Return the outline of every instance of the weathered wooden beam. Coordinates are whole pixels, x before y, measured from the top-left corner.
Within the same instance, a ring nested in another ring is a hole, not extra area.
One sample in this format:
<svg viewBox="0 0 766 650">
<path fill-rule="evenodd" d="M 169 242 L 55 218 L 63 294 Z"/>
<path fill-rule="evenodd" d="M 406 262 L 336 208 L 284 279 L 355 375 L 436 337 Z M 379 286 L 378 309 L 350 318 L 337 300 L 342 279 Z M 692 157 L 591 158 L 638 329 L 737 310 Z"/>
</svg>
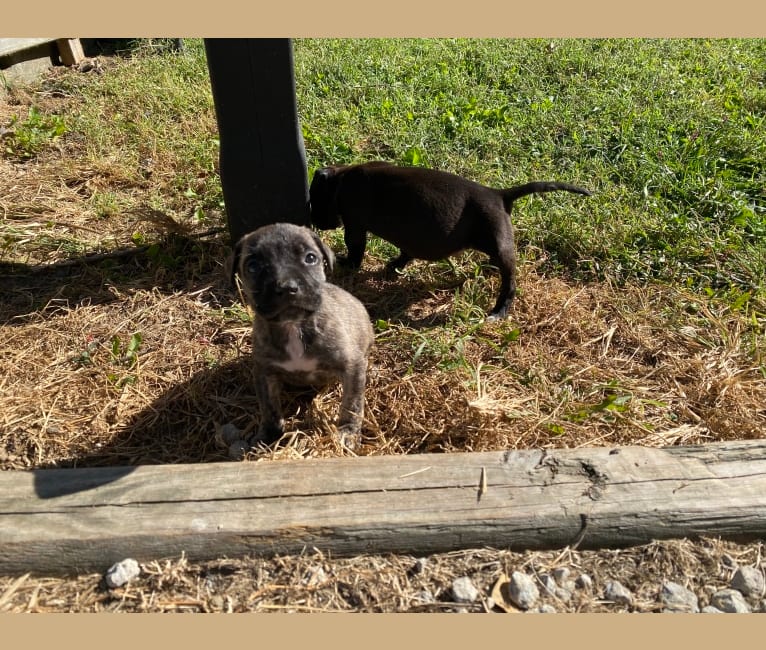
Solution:
<svg viewBox="0 0 766 650">
<path fill-rule="evenodd" d="M 56 40 L 51 38 L 0 38 L 0 58 L 17 54 L 48 44 Z"/>
<path fill-rule="evenodd" d="M 85 57 L 83 49 L 79 38 L 0 38 L 0 58 L 8 56 L 17 55 L 40 47 L 40 46 L 55 42 L 58 49 L 60 59 L 63 64 L 69 66 L 79 64 Z"/>
<path fill-rule="evenodd" d="M 81 63 L 85 58 L 84 52 L 79 38 L 61 38 L 56 41 L 61 61 L 64 65 L 71 66 Z"/>
<path fill-rule="evenodd" d="M 190 465 L 38 470 L 0 473 L 0 575 L 23 572 L 62 573 L 104 569 L 127 556 L 143 561 L 185 554 L 191 559 L 297 553 L 315 547 L 334 556 L 394 552 L 418 554 L 484 546 L 517 549 L 551 549 L 576 544 L 581 548 L 605 548 L 640 544 L 656 539 L 715 536 L 742 541 L 766 536 L 766 439 L 658 449 L 638 447 L 519 451 L 200 464 Z"/>
</svg>

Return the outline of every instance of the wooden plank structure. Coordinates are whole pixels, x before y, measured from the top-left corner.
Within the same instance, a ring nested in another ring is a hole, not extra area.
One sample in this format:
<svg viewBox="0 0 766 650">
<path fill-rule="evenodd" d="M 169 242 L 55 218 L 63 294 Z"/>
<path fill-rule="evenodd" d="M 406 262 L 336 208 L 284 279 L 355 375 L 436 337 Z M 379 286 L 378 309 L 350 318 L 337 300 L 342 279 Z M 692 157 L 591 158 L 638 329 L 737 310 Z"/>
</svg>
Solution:
<svg viewBox="0 0 766 650">
<path fill-rule="evenodd" d="M 81 42 L 80 42 L 79 38 L 61 38 L 56 40 L 59 54 L 62 64 L 67 66 L 76 65 L 83 61 L 85 57 Z"/>
<path fill-rule="evenodd" d="M 62 64 L 67 65 L 75 65 L 81 62 L 85 57 L 79 38 L 0 38 L 0 59 L 17 55 L 21 55 L 26 52 L 33 51 L 37 48 L 55 42 Z"/>
<path fill-rule="evenodd" d="M 127 556 L 142 561 L 180 556 L 182 552 L 192 560 L 251 555 L 293 554 L 316 548 L 335 556 L 395 552 L 419 554 L 485 546 L 511 549 L 602 548 L 636 545 L 658 539 L 711 536 L 743 541 L 766 537 L 766 439 L 684 447 L 652 448 L 634 447 L 490 452 L 125 467 L 0 472 L 0 574 L 102 571 Z"/>
<path fill-rule="evenodd" d="M 24 52 L 55 41 L 57 39 L 45 38 L 0 38 L 0 58 Z"/>
</svg>

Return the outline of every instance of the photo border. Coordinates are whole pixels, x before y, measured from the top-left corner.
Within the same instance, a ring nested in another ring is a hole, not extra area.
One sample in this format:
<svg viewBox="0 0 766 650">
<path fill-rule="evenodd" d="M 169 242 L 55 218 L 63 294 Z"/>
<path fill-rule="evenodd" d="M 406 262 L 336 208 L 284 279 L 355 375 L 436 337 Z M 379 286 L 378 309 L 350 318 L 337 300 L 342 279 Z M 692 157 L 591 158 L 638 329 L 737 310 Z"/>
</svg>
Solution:
<svg viewBox="0 0 766 650">
<path fill-rule="evenodd" d="M 653 0 L 630 4 L 592 0 L 573 2 L 555 0 L 546 4 L 475 1 L 468 3 L 389 0 L 383 4 L 337 0 L 274 4 L 267 8 L 225 0 L 202 6 L 176 0 L 164 3 L 136 0 L 116 6 L 85 3 L 70 5 L 43 0 L 33 3 L 6 3 L 0 25 L 0 37 L 60 36 L 63 32 L 71 37 L 314 37 L 653 37 L 722 37 L 761 38 L 766 36 L 766 5 L 736 0 L 725 4 L 702 1 L 660 2 Z M 741 617 L 678 615 L 567 614 L 534 616 L 479 616 L 448 614 L 376 614 L 324 615 L 252 614 L 192 616 L 59 614 L 36 616 L 5 614 L 0 616 L 5 647 L 42 647 L 43 643 L 55 648 L 140 647 L 144 643 L 169 647 L 220 647 L 227 643 L 318 646 L 322 648 L 367 647 L 447 647 L 478 648 L 486 644 L 559 646 L 592 649 L 603 647 L 635 648 L 684 646 L 723 647 L 762 633 L 764 616 Z"/>
</svg>

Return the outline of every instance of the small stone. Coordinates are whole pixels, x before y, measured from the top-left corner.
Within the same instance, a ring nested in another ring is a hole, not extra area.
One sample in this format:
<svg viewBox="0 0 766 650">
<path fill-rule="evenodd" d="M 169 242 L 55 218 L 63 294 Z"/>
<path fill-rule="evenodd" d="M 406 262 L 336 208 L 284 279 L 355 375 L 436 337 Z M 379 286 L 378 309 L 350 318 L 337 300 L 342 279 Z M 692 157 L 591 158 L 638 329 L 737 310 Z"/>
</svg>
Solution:
<svg viewBox="0 0 766 650">
<path fill-rule="evenodd" d="M 136 560 L 128 558 L 111 566 L 105 574 L 105 582 L 109 588 L 116 588 L 121 587 L 140 574 L 140 568 Z"/>
<path fill-rule="evenodd" d="M 728 554 L 723 554 L 721 558 L 722 563 L 726 566 L 730 568 L 734 568 L 737 567 L 737 564 L 733 557 Z"/>
<path fill-rule="evenodd" d="M 555 580 L 558 585 L 562 587 L 568 588 L 567 585 L 571 582 L 569 578 L 571 573 L 570 569 L 566 567 L 559 567 L 554 569 L 552 573 Z"/>
<path fill-rule="evenodd" d="M 604 592 L 604 598 L 615 603 L 622 605 L 630 606 L 633 601 L 633 596 L 631 592 L 618 581 L 607 581 Z"/>
<path fill-rule="evenodd" d="M 573 594 L 572 590 L 565 587 L 557 587 L 555 592 L 555 596 L 560 600 L 565 603 L 569 602 L 571 599 Z"/>
<path fill-rule="evenodd" d="M 574 583 L 570 580 L 567 581 L 569 588 L 564 587 L 559 585 L 553 576 L 549 574 L 543 574 L 538 577 L 545 591 L 550 595 L 566 603 L 570 601 L 572 597 L 572 591 L 574 588 Z"/>
<path fill-rule="evenodd" d="M 539 591 L 533 579 L 525 573 L 514 571 L 511 577 L 508 589 L 510 598 L 514 605 L 522 609 L 527 610 L 533 607 L 537 602 L 539 598 Z"/>
<path fill-rule="evenodd" d="M 433 594 L 428 590 L 423 590 L 416 593 L 414 597 L 419 603 L 431 603 L 435 602 L 435 598 Z"/>
<path fill-rule="evenodd" d="M 421 557 L 416 560 L 415 564 L 412 569 L 413 574 L 420 574 L 424 572 L 427 567 L 428 559 L 424 557 Z"/>
<path fill-rule="evenodd" d="M 559 567 L 553 571 L 553 576 L 557 586 L 554 591 L 554 595 L 563 602 L 569 602 L 576 587 L 574 581 L 570 578 L 571 572 L 567 567 Z"/>
<path fill-rule="evenodd" d="M 467 603 L 474 602 L 479 596 L 479 592 L 469 577 L 461 577 L 454 580 L 452 584 L 452 593 L 455 601 L 461 603 Z"/>
<path fill-rule="evenodd" d="M 538 577 L 543 587 L 543 589 L 551 595 L 555 595 L 555 591 L 557 587 L 556 582 L 552 575 L 546 574 L 542 574 Z"/>
<path fill-rule="evenodd" d="M 304 578 L 303 583 L 310 587 L 315 587 L 324 583 L 327 581 L 327 576 L 322 566 L 308 568 L 307 574 Z"/>
<path fill-rule="evenodd" d="M 556 608 L 549 604 L 543 604 L 538 607 L 534 609 L 528 610 L 528 613 L 555 614 L 557 612 Z"/>
<path fill-rule="evenodd" d="M 575 581 L 575 586 L 579 589 L 591 591 L 593 587 L 593 582 L 591 577 L 587 574 L 580 574 Z"/>
<path fill-rule="evenodd" d="M 738 591 L 734 589 L 724 589 L 714 593 L 711 599 L 711 604 L 725 613 L 750 613 L 750 608 L 742 594 Z"/>
<path fill-rule="evenodd" d="M 660 592 L 660 601 L 665 607 L 664 611 L 669 612 L 680 612 L 695 613 L 699 612 L 699 608 L 698 597 L 693 592 L 679 584 L 671 581 L 665 581 L 662 585 Z"/>
<path fill-rule="evenodd" d="M 766 586 L 763 573 L 757 568 L 750 566 L 741 566 L 736 571 L 730 583 L 730 587 L 737 590 L 747 597 L 754 597 L 758 598 L 763 596 Z"/>
<path fill-rule="evenodd" d="M 711 605 L 709 605 L 702 608 L 701 613 L 711 614 L 722 614 L 723 612 L 719 609 Z"/>
</svg>

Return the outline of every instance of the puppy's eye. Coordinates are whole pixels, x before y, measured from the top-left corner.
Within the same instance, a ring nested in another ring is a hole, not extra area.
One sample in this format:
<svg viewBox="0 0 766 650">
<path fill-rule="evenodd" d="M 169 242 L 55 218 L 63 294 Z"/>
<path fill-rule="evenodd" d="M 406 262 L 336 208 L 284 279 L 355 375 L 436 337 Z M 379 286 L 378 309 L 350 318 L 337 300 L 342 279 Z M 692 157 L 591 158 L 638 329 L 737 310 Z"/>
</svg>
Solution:
<svg viewBox="0 0 766 650">
<path fill-rule="evenodd" d="M 260 269 L 259 263 L 255 260 L 251 260 L 247 262 L 246 267 L 248 274 L 252 275 L 256 275 Z"/>
<path fill-rule="evenodd" d="M 304 260 L 307 265 L 314 265 L 318 263 L 319 259 L 319 258 L 315 253 L 311 252 L 308 252 L 305 257 Z"/>
</svg>

